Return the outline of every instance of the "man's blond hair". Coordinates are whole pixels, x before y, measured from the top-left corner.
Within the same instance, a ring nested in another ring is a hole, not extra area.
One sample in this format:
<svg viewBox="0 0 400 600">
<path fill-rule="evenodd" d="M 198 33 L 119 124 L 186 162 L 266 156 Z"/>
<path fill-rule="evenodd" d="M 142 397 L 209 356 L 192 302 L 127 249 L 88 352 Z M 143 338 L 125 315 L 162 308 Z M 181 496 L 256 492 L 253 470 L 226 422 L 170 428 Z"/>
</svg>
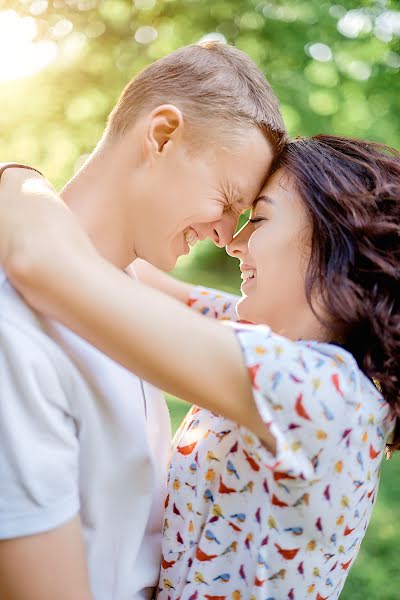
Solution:
<svg viewBox="0 0 400 600">
<path fill-rule="evenodd" d="M 234 134 L 238 130 L 251 127 L 258 127 L 271 143 L 275 152 L 279 150 L 286 136 L 284 124 L 277 99 L 271 87 L 259 69 L 249 56 L 228 44 L 212 41 L 184 47 L 151 64 L 129 82 L 109 117 L 106 134 L 112 137 L 119 137 L 140 118 L 158 106 L 164 104 L 172 104 L 178 107 L 183 114 L 186 125 L 198 135 L 208 130 L 207 138 L 222 129 Z"/>
</svg>

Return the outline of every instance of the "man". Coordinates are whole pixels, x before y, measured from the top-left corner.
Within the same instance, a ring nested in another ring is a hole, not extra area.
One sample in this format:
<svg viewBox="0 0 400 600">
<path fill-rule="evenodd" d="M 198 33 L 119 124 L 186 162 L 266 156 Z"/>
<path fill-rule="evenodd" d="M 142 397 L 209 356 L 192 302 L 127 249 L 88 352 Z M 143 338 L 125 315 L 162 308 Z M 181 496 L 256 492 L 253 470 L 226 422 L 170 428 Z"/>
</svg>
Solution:
<svg viewBox="0 0 400 600">
<path fill-rule="evenodd" d="M 39 318 L 24 303 L 2 275 L 0 295 L 0 598 L 39 600 L 127 600 L 150 598 L 159 570 L 162 509 L 170 435 L 168 414 L 161 392 L 142 382 L 60 325 Z M 129 83 L 111 114 L 104 135 L 83 169 L 65 186 L 61 196 L 80 221 L 103 256 L 123 270 L 138 256 L 164 270 L 172 269 L 178 257 L 199 239 L 211 238 L 218 246 L 225 246 L 233 235 L 239 214 L 253 203 L 285 134 L 276 96 L 249 57 L 226 45 L 212 43 L 184 48 L 151 65 Z M 21 171 L 6 170 L 2 178 L 19 181 Z"/>
</svg>

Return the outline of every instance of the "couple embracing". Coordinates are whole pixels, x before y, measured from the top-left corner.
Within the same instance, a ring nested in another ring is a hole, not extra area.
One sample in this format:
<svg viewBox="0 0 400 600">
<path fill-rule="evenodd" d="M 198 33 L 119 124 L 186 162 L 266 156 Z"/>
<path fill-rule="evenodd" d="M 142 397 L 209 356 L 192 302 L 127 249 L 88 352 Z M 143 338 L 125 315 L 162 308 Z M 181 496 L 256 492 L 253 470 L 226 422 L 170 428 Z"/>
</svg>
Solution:
<svg viewBox="0 0 400 600">
<path fill-rule="evenodd" d="M 165 600 L 293 600 L 338 598 L 368 526 L 378 489 L 380 464 L 386 448 L 394 450 L 399 443 L 400 265 L 400 157 L 394 150 L 368 142 L 325 135 L 288 140 L 276 97 L 260 71 L 246 55 L 228 45 L 209 43 L 183 48 L 148 67 L 129 83 L 110 116 L 103 138 L 83 167 L 58 196 L 38 172 L 4 164 L 0 185 L 0 258 L 2 265 L 0 296 L 0 471 L 0 596 L 12 600 L 136 600 L 155 597 Z M 177 281 L 165 273 L 199 240 L 209 238 L 239 260 L 243 281 L 241 298 Z M 170 446 L 169 416 L 160 388 L 193 404 Z M 235 235 L 239 214 L 251 208 L 250 221 Z"/>
</svg>

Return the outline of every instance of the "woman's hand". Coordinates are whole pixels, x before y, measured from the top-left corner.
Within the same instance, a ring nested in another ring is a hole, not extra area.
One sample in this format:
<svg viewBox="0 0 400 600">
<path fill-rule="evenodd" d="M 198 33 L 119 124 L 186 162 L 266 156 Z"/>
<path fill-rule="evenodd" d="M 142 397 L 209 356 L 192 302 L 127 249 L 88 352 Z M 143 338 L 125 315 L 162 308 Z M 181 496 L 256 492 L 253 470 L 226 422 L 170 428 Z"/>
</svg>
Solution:
<svg viewBox="0 0 400 600">
<path fill-rule="evenodd" d="M 5 171 L 1 177 L 0 188 L 0 263 L 11 282 L 29 303 L 33 303 L 37 309 L 45 310 L 45 297 L 43 293 L 51 279 L 62 277 L 63 265 L 64 260 L 71 262 L 76 258 L 93 257 L 96 253 L 90 241 L 71 212 L 48 182 L 36 172 L 24 169 L 13 168 Z"/>
</svg>

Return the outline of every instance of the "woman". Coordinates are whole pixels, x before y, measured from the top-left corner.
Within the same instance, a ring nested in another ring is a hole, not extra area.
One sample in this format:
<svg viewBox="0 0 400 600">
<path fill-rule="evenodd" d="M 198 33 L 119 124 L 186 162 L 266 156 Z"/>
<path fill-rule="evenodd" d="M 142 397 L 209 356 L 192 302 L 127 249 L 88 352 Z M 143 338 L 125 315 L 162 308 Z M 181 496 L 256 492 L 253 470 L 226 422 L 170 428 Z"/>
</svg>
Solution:
<svg viewBox="0 0 400 600">
<path fill-rule="evenodd" d="M 31 205 L 13 203 L 10 212 L 18 227 L 5 229 L 2 256 L 11 280 L 33 306 L 59 320 L 152 383 L 195 404 L 178 431 L 173 446 L 164 524 L 163 557 L 158 596 L 163 599 L 271 599 L 338 598 L 369 523 L 379 481 L 379 469 L 388 436 L 394 433 L 393 448 L 398 446 L 400 325 L 400 157 L 395 151 L 369 143 L 325 135 L 289 142 L 253 208 L 250 221 L 229 244 L 227 251 L 241 261 L 243 295 L 236 308 L 240 318 L 260 325 L 221 325 L 193 314 L 178 302 L 125 276 L 100 259 L 68 212 L 50 194 L 37 196 Z M 229 310 L 229 298 L 195 289 L 189 291 L 188 304 L 219 319 Z M 171 285 L 176 296 L 184 300 L 189 288 Z"/>
</svg>

